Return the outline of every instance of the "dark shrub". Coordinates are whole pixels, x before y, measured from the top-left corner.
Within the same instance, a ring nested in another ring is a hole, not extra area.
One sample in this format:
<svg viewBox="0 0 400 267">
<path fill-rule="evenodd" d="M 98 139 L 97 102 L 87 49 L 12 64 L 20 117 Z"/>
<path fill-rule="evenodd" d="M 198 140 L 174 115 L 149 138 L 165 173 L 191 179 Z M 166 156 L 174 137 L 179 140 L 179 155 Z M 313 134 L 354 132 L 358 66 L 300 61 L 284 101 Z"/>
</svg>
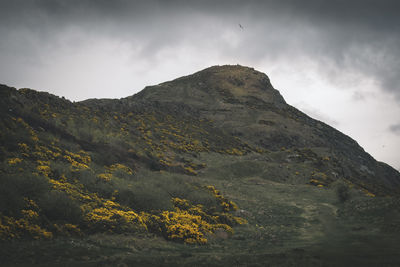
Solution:
<svg viewBox="0 0 400 267">
<path fill-rule="evenodd" d="M 124 189 L 120 191 L 118 195 L 116 200 L 121 204 L 126 205 L 136 211 L 147 211 L 164 210 L 168 210 L 172 209 L 171 197 L 169 196 L 167 192 L 159 188 L 154 187 L 147 185 L 141 185 L 132 189 Z"/>
<path fill-rule="evenodd" d="M 342 202 L 344 202 L 350 199 L 350 189 L 348 185 L 344 182 L 342 181 L 338 181 L 335 185 L 335 191 L 339 201 Z"/>
<path fill-rule="evenodd" d="M 188 196 L 187 198 L 191 203 L 195 204 L 199 204 L 203 205 L 206 209 L 209 209 L 214 208 L 219 206 L 219 204 L 217 201 L 217 200 L 209 191 L 202 188 L 200 188 L 196 190 L 191 192 Z"/>
<path fill-rule="evenodd" d="M 50 186 L 44 177 L 39 176 L 28 173 L 22 173 L 18 174 L 0 174 L 0 212 L 5 215 L 14 216 L 18 216 L 22 208 L 24 208 L 25 204 L 24 198 L 28 198 L 36 201 L 41 198 L 41 196 L 50 190 Z"/>
<path fill-rule="evenodd" d="M 47 217 L 50 221 L 60 221 L 74 223 L 76 224 L 82 221 L 82 212 L 77 202 L 69 197 L 66 193 L 59 191 L 52 190 L 48 193 L 40 200 L 39 205 L 42 210 L 42 214 Z"/>
</svg>

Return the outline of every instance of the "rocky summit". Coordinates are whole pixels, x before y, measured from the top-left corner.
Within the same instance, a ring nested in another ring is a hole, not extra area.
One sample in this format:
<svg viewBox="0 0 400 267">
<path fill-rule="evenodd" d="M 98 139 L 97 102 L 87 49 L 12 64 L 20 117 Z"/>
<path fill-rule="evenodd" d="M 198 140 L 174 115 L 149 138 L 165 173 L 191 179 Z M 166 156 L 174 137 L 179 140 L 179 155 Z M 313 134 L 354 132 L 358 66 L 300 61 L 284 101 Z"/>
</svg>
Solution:
<svg viewBox="0 0 400 267">
<path fill-rule="evenodd" d="M 269 266 L 396 266 L 400 264 L 397 254 L 400 235 L 400 173 L 385 163 L 378 162 L 351 138 L 322 122 L 311 118 L 287 103 L 265 74 L 248 67 L 227 65 L 211 67 L 188 76 L 145 88 L 135 95 L 119 99 L 90 99 L 80 102 L 74 102 L 43 92 L 0 85 L 0 221 L 1 259 L 8 265 L 52 265 L 61 261 L 67 265 L 129 265 Z"/>
</svg>

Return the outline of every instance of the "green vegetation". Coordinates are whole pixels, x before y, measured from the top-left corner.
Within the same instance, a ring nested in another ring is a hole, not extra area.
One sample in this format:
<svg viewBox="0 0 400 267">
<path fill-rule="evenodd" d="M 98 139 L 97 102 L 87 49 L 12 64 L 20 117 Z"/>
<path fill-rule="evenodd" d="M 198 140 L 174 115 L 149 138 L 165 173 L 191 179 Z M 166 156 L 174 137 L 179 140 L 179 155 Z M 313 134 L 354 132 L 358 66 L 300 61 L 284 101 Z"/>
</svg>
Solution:
<svg viewBox="0 0 400 267">
<path fill-rule="evenodd" d="M 353 140 L 324 124 L 313 120 L 285 103 L 266 76 L 249 68 L 226 66 L 207 69 L 193 75 L 145 89 L 137 95 L 119 100 L 90 100 L 74 103 L 46 93 L 0 86 L 0 246 L 2 263 L 13 265 L 53 265 L 60 262 L 70 265 L 176 265 L 233 266 L 237 265 L 266 266 L 325 266 L 328 262 L 333 266 L 363 266 L 368 263 L 380 265 L 379 257 L 388 259 L 388 266 L 400 264 L 396 256 L 399 246 L 395 241 L 400 235 L 398 224 L 400 217 L 398 194 L 400 186 L 400 174 L 369 156 Z"/>
<path fill-rule="evenodd" d="M 196 153 L 212 151 L 219 153 L 242 154 L 249 152 L 251 148 L 234 138 L 230 138 L 215 130 L 209 134 L 210 123 L 203 120 L 181 121 L 168 115 L 160 119 L 160 114 L 150 113 L 138 114 L 119 112 L 104 112 L 79 104 L 62 103 L 70 108 L 60 110 L 59 99 L 52 97 L 54 102 L 31 90 L 10 91 L 25 100 L 36 99 L 29 108 L 15 106 L 2 116 L 2 140 L 4 155 L 2 169 L 1 220 L 0 235 L 3 239 L 26 238 L 51 238 L 55 236 L 80 236 L 99 232 L 118 233 L 152 232 L 173 240 L 202 244 L 207 242 L 205 235 L 221 229 L 233 234 L 232 226 L 246 222 L 230 213 L 236 208 L 216 190 L 210 192 L 205 186 L 172 177 L 167 180 L 157 177 L 138 177 L 137 169 L 143 167 L 155 171 L 165 171 L 197 175 L 197 171 L 204 168 L 205 164 L 191 157 L 182 157 L 180 153 Z M 177 205 L 179 201 L 187 203 L 185 207 Z"/>
<path fill-rule="evenodd" d="M 344 202 L 350 199 L 350 188 L 348 184 L 347 184 L 343 181 L 338 181 L 334 183 L 335 189 L 335 191 L 339 201 L 342 202 Z"/>
</svg>

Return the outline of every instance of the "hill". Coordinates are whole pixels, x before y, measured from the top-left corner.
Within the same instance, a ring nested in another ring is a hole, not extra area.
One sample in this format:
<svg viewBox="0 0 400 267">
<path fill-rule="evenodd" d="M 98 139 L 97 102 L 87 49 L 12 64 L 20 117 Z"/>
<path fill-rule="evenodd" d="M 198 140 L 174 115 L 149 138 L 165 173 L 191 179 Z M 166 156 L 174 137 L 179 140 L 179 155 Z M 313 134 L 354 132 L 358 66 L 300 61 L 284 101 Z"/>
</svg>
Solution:
<svg viewBox="0 0 400 267">
<path fill-rule="evenodd" d="M 1 132 L 0 137 L 0 236 L 3 240 L 3 259 L 11 264 L 53 264 L 58 260 L 70 260 L 72 265 L 80 264 L 89 265 L 124 263 L 146 265 L 192 264 L 217 265 L 247 264 L 264 266 L 266 262 L 283 266 L 296 262 L 305 266 L 327 263 L 359 265 L 365 264 L 365 255 L 370 255 L 369 261 L 379 266 L 382 257 L 386 257 L 389 264 L 397 264 L 395 255 L 400 215 L 398 196 L 400 191 L 400 173 L 384 163 L 378 162 L 361 148 L 354 140 L 322 122 L 313 119 L 286 103 L 278 91 L 273 88 L 267 76 L 251 68 L 239 66 L 214 66 L 185 77 L 146 88 L 135 95 L 120 99 L 91 99 L 74 103 L 50 94 L 27 89 L 17 89 L 0 85 Z M 387 250 L 382 250 L 382 243 L 388 246 Z"/>
</svg>

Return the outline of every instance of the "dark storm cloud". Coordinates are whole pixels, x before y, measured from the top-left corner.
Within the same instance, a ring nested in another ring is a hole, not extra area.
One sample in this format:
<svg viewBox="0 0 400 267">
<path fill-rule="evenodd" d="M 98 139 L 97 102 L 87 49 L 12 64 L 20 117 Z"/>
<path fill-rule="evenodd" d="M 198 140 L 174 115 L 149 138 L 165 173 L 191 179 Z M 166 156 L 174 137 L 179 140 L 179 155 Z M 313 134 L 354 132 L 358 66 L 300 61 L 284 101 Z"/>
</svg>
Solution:
<svg viewBox="0 0 400 267">
<path fill-rule="evenodd" d="M 0 63 L 0 71 L 6 73 L 6 68 L 11 69 L 29 61 L 39 64 L 47 51 L 67 42 L 72 46 L 79 46 L 79 38 L 67 38 L 79 32 L 86 38 L 94 40 L 100 36 L 104 38 L 112 38 L 129 43 L 144 58 L 155 61 L 159 52 L 168 47 L 191 47 L 196 46 L 215 51 L 228 58 L 234 55 L 236 59 L 248 62 L 255 62 L 267 59 L 271 62 L 282 60 L 289 62 L 308 58 L 319 64 L 321 73 L 334 81 L 341 79 L 344 73 L 358 72 L 373 79 L 387 92 L 392 92 L 400 101 L 400 1 L 355 0 L 351 1 L 337 0 L 326 1 L 316 0 L 300 1 L 296 0 L 258 1 L 176 1 L 80 0 L 42 0 L 30 1 L 14 0 L 0 2 L 0 59 L 8 64 Z M 242 31 L 238 26 L 239 23 L 245 27 Z"/>
</svg>

